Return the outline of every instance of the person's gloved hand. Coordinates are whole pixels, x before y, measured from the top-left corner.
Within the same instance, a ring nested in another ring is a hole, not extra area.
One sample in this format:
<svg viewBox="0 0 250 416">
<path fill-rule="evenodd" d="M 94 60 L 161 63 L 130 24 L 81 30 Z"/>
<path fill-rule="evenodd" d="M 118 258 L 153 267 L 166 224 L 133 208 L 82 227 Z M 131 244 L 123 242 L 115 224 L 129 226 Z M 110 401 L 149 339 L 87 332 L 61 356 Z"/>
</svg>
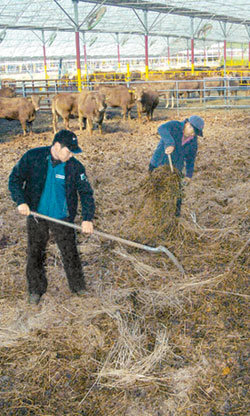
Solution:
<svg viewBox="0 0 250 416">
<path fill-rule="evenodd" d="M 183 186 L 188 186 L 190 184 L 191 180 L 192 179 L 188 177 L 184 177 L 186 178 L 183 178 L 181 182 Z"/>
</svg>

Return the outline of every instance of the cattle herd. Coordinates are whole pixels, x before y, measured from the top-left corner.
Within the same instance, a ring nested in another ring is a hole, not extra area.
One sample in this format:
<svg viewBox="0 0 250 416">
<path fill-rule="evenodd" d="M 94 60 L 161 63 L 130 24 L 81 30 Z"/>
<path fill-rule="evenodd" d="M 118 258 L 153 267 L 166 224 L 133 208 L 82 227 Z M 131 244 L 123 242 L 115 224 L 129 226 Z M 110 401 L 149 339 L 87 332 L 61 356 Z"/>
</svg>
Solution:
<svg viewBox="0 0 250 416">
<path fill-rule="evenodd" d="M 211 91 L 217 91 L 218 96 L 223 96 L 228 87 L 231 94 L 236 96 L 241 82 L 237 79 L 229 78 L 226 80 L 220 77 L 206 78 L 198 80 L 194 78 L 175 80 L 168 80 L 156 82 L 143 82 L 131 83 L 129 88 L 126 84 L 104 84 L 100 83 L 92 84 L 92 90 L 84 89 L 80 92 L 62 92 L 54 95 L 51 101 L 52 119 L 53 132 L 57 132 L 57 128 L 58 116 L 62 117 L 65 128 L 69 129 L 69 121 L 70 117 L 77 117 L 79 121 L 79 129 L 87 128 L 89 134 L 92 134 L 94 123 L 97 123 L 100 133 L 102 130 L 102 124 L 107 107 L 121 107 L 123 119 L 131 117 L 131 109 L 136 105 L 139 122 L 142 120 L 142 112 L 146 115 L 147 121 L 152 120 L 154 110 L 159 103 L 160 98 L 164 99 L 166 103 L 166 109 L 171 104 L 172 109 L 177 100 L 182 98 L 187 99 L 192 96 L 197 95 L 201 103 L 206 97 L 210 97 Z M 17 97 L 13 88 L 7 87 L 0 88 L 0 117 L 9 120 L 19 120 L 21 124 L 24 136 L 27 132 L 27 123 L 31 128 L 40 104 L 41 97 L 38 95 L 32 95 L 28 98 L 22 97 Z"/>
<path fill-rule="evenodd" d="M 100 85 L 96 85 L 92 91 L 84 90 L 79 93 L 60 93 L 53 97 L 52 102 L 52 107 L 53 129 L 55 133 L 57 130 L 57 124 L 58 116 L 62 117 L 65 127 L 69 129 L 69 120 L 72 115 L 79 118 L 79 129 L 82 130 L 83 125 L 87 128 L 88 132 L 92 134 L 94 122 L 98 124 L 99 130 L 101 133 L 106 107 L 121 108 L 123 119 L 131 118 L 131 110 L 136 104 L 139 120 L 141 120 L 141 114 L 145 113 L 148 120 L 152 119 L 154 110 L 157 106 L 159 102 L 159 92 L 153 89 L 149 86 L 138 86 L 131 89 L 124 85 L 112 85 L 106 86 Z"/>
<path fill-rule="evenodd" d="M 70 117 L 77 117 L 79 121 L 79 129 L 87 128 L 88 132 L 92 134 L 93 128 L 93 124 L 97 123 L 101 133 L 106 107 L 121 107 L 123 119 L 131 117 L 130 113 L 132 108 L 137 105 L 139 119 L 141 120 L 141 114 L 145 112 L 148 119 L 152 119 L 154 110 L 159 102 L 159 93 L 153 90 L 149 87 L 136 87 L 131 90 L 125 85 L 111 86 L 96 86 L 94 90 L 90 91 L 86 89 L 80 92 L 65 93 L 65 92 L 57 94 L 53 97 L 51 102 L 53 131 L 57 131 L 58 116 L 62 117 L 65 128 L 69 129 L 69 121 Z M 23 97 L 16 97 L 14 92 L 11 88 L 7 87 L 0 90 L 0 117 L 9 120 L 19 120 L 21 124 L 24 136 L 27 132 L 27 122 L 31 128 L 40 104 L 41 97 L 37 94 L 27 98 Z"/>
</svg>

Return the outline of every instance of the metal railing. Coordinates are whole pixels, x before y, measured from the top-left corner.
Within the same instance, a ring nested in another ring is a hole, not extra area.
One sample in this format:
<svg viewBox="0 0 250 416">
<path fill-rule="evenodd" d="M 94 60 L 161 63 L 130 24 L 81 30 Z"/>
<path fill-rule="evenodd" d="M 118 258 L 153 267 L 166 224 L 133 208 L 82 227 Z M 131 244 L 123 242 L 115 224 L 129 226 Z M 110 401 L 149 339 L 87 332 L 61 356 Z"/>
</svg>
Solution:
<svg viewBox="0 0 250 416">
<path fill-rule="evenodd" d="M 159 91 L 160 99 L 161 103 L 169 109 L 195 109 L 218 108 L 250 108 L 250 77 L 242 76 L 240 77 L 221 77 L 185 79 L 175 80 L 139 81 L 111 81 L 95 82 L 97 81 L 82 82 L 82 88 L 93 89 L 95 85 L 115 85 L 122 84 L 126 85 L 132 90 L 139 85 L 147 86 L 151 88 Z M 52 98 L 55 94 L 65 92 L 69 93 L 78 91 L 76 80 L 62 79 L 54 79 L 46 80 L 31 80 L 15 81 L 15 85 L 10 85 L 16 89 L 17 95 L 24 96 L 29 96 L 35 94 L 42 96 L 41 110 L 49 110 L 51 107 L 51 102 Z"/>
</svg>

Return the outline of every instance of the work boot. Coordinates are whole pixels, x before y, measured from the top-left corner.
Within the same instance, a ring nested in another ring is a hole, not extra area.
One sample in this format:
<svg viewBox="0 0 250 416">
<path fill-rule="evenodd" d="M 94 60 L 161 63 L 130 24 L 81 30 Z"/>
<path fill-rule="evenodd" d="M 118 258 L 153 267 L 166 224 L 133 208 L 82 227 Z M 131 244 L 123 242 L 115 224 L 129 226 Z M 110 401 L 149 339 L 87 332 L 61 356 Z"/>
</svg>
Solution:
<svg viewBox="0 0 250 416">
<path fill-rule="evenodd" d="M 40 301 L 41 296 L 39 294 L 31 293 L 30 292 L 28 300 L 29 304 L 33 304 L 37 305 Z"/>
</svg>

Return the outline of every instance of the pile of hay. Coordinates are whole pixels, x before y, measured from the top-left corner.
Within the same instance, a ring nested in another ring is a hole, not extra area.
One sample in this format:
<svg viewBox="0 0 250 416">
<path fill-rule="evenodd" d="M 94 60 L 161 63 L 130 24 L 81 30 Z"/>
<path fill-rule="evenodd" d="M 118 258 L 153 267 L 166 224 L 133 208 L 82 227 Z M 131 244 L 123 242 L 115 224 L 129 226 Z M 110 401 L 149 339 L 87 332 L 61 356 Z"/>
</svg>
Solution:
<svg viewBox="0 0 250 416">
<path fill-rule="evenodd" d="M 204 112 L 205 125 L 209 127 L 209 137 L 200 139 L 194 178 L 184 198 L 181 217 L 177 222 L 174 216 L 176 195 L 164 188 L 166 206 L 160 200 L 155 221 L 156 244 L 162 239 L 160 218 L 166 218 L 165 246 L 172 252 L 184 267 L 186 274 L 182 275 L 164 253 L 155 254 L 144 250 L 138 250 L 94 236 L 88 237 L 78 233 L 78 245 L 84 267 L 88 292 L 85 297 L 71 296 L 59 251 L 53 239 L 49 242 L 46 266 L 49 286 L 39 305 L 27 305 L 25 273 L 27 237 L 26 232 L 26 219 L 20 216 L 11 201 L 7 188 L 8 176 L 12 167 L 26 150 L 37 146 L 50 144 L 53 134 L 50 130 L 51 120 L 47 114 L 40 114 L 34 127 L 35 133 L 29 137 L 10 134 L 8 121 L 2 120 L 0 138 L 2 161 L 0 168 L 1 187 L 0 234 L 0 254 L 1 258 L 0 281 L 1 288 L 0 307 L 0 416 L 237 416 L 248 416 L 247 404 L 249 376 L 248 366 L 249 350 L 248 340 L 249 268 L 249 194 L 248 190 L 249 166 L 249 115 L 247 110 L 231 110 L 227 112 L 220 110 Z M 87 168 L 87 173 L 94 189 L 97 208 L 95 229 L 122 237 L 121 227 L 127 239 L 131 227 L 124 228 L 134 216 L 137 241 L 152 241 L 152 236 L 147 230 L 142 214 L 147 207 L 152 216 L 156 205 L 157 176 L 163 168 L 155 170 L 150 177 L 146 171 L 151 156 L 159 139 L 154 133 L 165 115 L 165 110 L 162 119 L 139 126 L 136 119 L 125 123 L 110 120 L 104 124 L 104 135 L 94 134 L 91 139 L 84 130 L 80 135 L 80 143 L 84 150 L 78 157 Z M 185 111 L 178 116 L 181 120 L 192 114 Z M 161 177 L 158 184 L 160 189 L 165 178 Z M 175 179 L 169 171 L 167 179 Z M 156 181 L 156 189 L 150 181 Z M 172 223 L 172 234 L 168 231 Z"/>
<path fill-rule="evenodd" d="M 175 214 L 177 198 L 181 197 L 183 193 L 181 187 L 181 177 L 177 170 L 172 173 L 168 165 L 164 165 L 154 170 L 152 173 L 145 175 L 139 184 L 130 194 L 131 203 L 133 203 L 133 208 L 130 212 L 126 220 L 126 228 L 123 227 L 122 234 L 132 240 L 137 241 L 143 244 L 154 244 L 164 243 L 170 234 L 176 233 L 177 221 Z"/>
</svg>

